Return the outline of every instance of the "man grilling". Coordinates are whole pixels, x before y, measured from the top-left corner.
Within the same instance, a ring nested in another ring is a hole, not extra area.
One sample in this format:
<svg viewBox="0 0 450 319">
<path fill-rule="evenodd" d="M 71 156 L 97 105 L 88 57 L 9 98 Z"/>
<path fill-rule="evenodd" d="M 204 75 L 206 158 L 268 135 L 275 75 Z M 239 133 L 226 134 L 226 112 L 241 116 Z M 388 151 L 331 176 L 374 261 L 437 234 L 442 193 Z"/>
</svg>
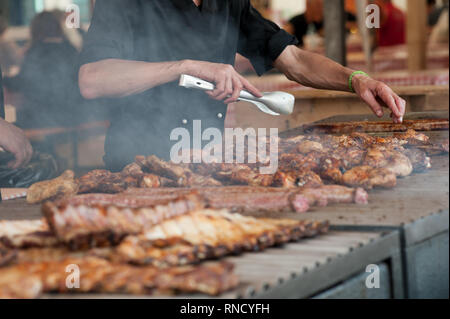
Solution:
<svg viewBox="0 0 450 319">
<path fill-rule="evenodd" d="M 405 112 L 405 102 L 386 85 L 338 64 L 324 57 L 301 50 L 297 47 L 298 41 L 275 24 L 263 18 L 251 5 L 249 0 L 97 0 L 92 22 L 81 57 L 79 84 L 82 95 L 87 99 L 106 98 L 111 107 L 111 124 L 105 144 L 105 164 L 110 169 L 116 172 L 134 160 L 135 155 L 154 154 L 165 159 L 169 158 L 171 143 L 169 139 L 170 133 L 174 128 L 181 127 L 192 128 L 192 120 L 201 120 L 203 128 L 213 127 L 223 129 L 227 105 L 236 101 L 241 90 L 246 90 L 260 98 L 261 93 L 233 69 L 236 52 L 250 59 L 259 76 L 275 67 L 290 79 L 304 85 L 316 88 L 346 91 L 352 90 L 365 101 L 378 116 L 383 116 L 383 105 L 390 109 L 394 122 L 401 122 Z M 179 88 L 177 82 L 181 74 L 188 74 L 215 83 L 217 89 L 207 93 Z"/>
</svg>

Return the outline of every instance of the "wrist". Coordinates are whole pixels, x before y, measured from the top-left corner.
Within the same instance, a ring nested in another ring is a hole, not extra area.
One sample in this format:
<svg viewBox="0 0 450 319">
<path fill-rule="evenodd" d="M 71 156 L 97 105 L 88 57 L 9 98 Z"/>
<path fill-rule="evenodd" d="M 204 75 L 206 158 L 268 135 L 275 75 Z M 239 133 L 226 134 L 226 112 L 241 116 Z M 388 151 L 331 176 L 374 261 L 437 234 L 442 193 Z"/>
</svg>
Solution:
<svg viewBox="0 0 450 319">
<path fill-rule="evenodd" d="M 349 81 L 348 86 L 349 84 L 349 89 L 352 93 L 356 93 L 359 92 L 360 85 L 361 83 L 369 78 L 369 75 L 366 73 L 362 71 L 354 71 L 349 77 Z"/>
<path fill-rule="evenodd" d="M 179 69 L 179 75 L 186 74 L 193 75 L 194 63 L 194 62 L 195 61 L 186 59 L 187 60 L 184 60 L 180 61 L 178 71 Z"/>
</svg>

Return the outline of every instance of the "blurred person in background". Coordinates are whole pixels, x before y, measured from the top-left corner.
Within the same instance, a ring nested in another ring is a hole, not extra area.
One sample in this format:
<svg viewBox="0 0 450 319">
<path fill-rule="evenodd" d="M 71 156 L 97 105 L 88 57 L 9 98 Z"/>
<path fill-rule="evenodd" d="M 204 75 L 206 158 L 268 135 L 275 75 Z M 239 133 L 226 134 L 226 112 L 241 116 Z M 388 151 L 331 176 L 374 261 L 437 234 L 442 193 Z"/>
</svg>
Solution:
<svg viewBox="0 0 450 319">
<path fill-rule="evenodd" d="M 5 75 L 12 75 L 17 74 L 23 55 L 22 51 L 15 42 L 10 40 L 6 39 L 6 34 L 9 27 L 8 22 L 3 16 L 0 16 L 0 65 Z"/>
<path fill-rule="evenodd" d="M 442 13 L 437 23 L 434 27 L 431 33 L 430 38 L 430 44 L 448 44 L 449 42 L 449 8 L 447 7 Z"/>
<path fill-rule="evenodd" d="M 376 29 L 376 33 L 377 45 L 381 47 L 386 46 L 391 46 L 405 44 L 406 42 L 406 17 L 404 12 L 393 4 L 391 0 L 375 0 L 374 3 L 380 7 L 381 20 L 380 18 L 381 23 L 380 28 Z"/>
<path fill-rule="evenodd" d="M 64 33 L 60 22 L 52 12 L 44 12 L 37 15 L 31 23 L 31 44 L 25 56 L 20 72 L 17 76 L 4 78 L 4 86 L 11 91 L 20 93 L 23 98 L 22 104 L 18 106 L 17 123 L 22 128 L 41 128 L 70 126 L 77 122 L 75 115 L 79 113 L 76 109 L 80 102 L 81 98 L 77 84 L 77 66 L 78 52 L 69 42 Z"/>
<path fill-rule="evenodd" d="M 442 6 L 438 6 L 436 0 L 427 0 L 428 18 L 428 25 L 433 28 L 437 25 L 443 13 L 444 14 L 447 10 L 448 12 L 448 1 L 444 1 L 443 5 Z"/>
<path fill-rule="evenodd" d="M 68 28 L 66 25 L 68 15 L 65 11 L 59 10 L 54 10 L 53 12 L 57 18 L 61 23 L 61 26 L 68 41 L 79 51 L 81 51 L 83 44 L 83 39 L 85 35 L 85 33 L 83 29 L 79 28 Z"/>
<path fill-rule="evenodd" d="M 303 47 L 305 45 L 304 38 L 308 33 L 313 32 L 323 37 L 324 21 L 324 13 L 323 0 L 307 0 L 306 5 L 306 9 L 305 13 L 296 16 L 291 19 L 284 27 L 285 30 L 291 34 L 296 36 L 299 41 L 299 46 Z M 352 28 L 352 24 L 356 25 L 356 16 L 348 12 L 347 13 L 347 19 L 348 21 L 347 28 L 350 29 Z"/>
</svg>

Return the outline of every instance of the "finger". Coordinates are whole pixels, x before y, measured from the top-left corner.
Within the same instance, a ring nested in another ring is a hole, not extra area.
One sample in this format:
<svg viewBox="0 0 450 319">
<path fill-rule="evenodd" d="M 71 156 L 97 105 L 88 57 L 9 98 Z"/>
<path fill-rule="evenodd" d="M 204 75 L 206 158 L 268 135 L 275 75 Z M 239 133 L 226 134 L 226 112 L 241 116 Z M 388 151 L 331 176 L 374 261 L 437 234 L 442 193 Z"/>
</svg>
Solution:
<svg viewBox="0 0 450 319">
<path fill-rule="evenodd" d="M 226 83 L 226 79 L 224 79 L 216 83 L 216 87 L 215 90 L 211 91 L 211 97 L 215 99 L 220 100 L 218 97 L 224 92 Z"/>
<path fill-rule="evenodd" d="M 406 101 L 398 96 L 396 96 L 395 99 L 396 99 L 396 103 L 398 107 L 399 111 L 401 115 L 400 117 L 400 121 L 402 122 L 406 112 Z"/>
<path fill-rule="evenodd" d="M 224 91 L 219 95 L 218 94 L 217 99 L 222 101 L 228 98 L 233 92 L 233 84 L 231 76 L 230 78 L 228 78 L 226 82 Z"/>
<path fill-rule="evenodd" d="M 373 92 L 368 91 L 367 92 L 362 94 L 361 97 L 369 106 L 372 110 L 378 117 L 382 117 L 384 114 L 382 106 L 381 106 L 372 93 Z"/>
<path fill-rule="evenodd" d="M 397 118 L 399 118 L 403 116 L 400 111 L 397 105 L 396 101 L 394 97 L 395 93 L 385 87 L 378 92 L 378 95 L 382 100 L 394 114 Z"/>
<path fill-rule="evenodd" d="M 247 90 L 250 93 L 259 98 L 263 96 L 263 94 L 253 85 L 246 79 L 244 77 L 240 76 L 241 81 L 243 85 L 243 89 Z"/>
<path fill-rule="evenodd" d="M 15 160 L 10 162 L 8 165 L 9 168 L 13 169 L 17 169 L 22 166 L 23 161 L 24 159 L 23 154 L 19 153 L 15 153 L 17 154 L 14 154 L 15 158 Z"/>
<path fill-rule="evenodd" d="M 233 81 L 233 92 L 229 99 L 228 98 L 225 102 L 225 104 L 228 104 L 236 102 L 240 96 L 240 94 L 243 88 L 243 86 L 241 82 L 238 78 L 234 78 Z"/>
</svg>

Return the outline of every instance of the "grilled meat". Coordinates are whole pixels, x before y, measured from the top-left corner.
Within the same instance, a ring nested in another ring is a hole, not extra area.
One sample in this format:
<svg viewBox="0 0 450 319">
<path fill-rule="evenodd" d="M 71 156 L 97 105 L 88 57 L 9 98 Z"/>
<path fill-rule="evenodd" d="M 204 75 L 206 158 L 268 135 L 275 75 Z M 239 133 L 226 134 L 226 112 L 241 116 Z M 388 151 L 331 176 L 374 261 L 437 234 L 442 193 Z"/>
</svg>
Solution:
<svg viewBox="0 0 450 319">
<path fill-rule="evenodd" d="M 403 151 L 403 154 L 406 155 L 409 159 L 412 165 L 415 172 L 421 172 L 423 171 L 431 168 L 431 158 L 427 156 L 427 154 L 423 151 L 419 149 L 407 149 Z"/>
<path fill-rule="evenodd" d="M 299 240 L 300 238 L 312 236 L 328 231 L 328 223 L 316 223 L 287 220 L 257 219 L 229 213 L 225 211 L 211 211 L 205 210 L 192 213 L 166 221 L 138 236 L 131 236 L 125 239 L 117 249 L 122 260 L 130 263 L 141 264 L 148 264 L 160 266 L 171 266 L 197 262 L 205 259 L 222 257 L 231 254 L 238 254 L 245 251 L 259 251 L 271 246 Z"/>
<path fill-rule="evenodd" d="M 97 247 L 106 246 L 120 242 L 127 235 L 134 234 L 138 234 L 162 221 L 203 208 L 203 203 L 202 199 L 194 195 L 188 195 L 184 197 L 168 200 L 144 200 L 134 202 L 134 206 L 118 206 L 113 203 L 102 205 L 74 205 L 61 202 L 57 204 L 49 202 L 43 205 L 43 212 L 56 237 L 62 242 L 69 244 L 72 249 L 77 249 L 94 246 Z M 123 202 L 133 204 L 131 200 L 126 200 Z"/>
<path fill-rule="evenodd" d="M 0 221 L 0 244 L 9 248 L 15 248 L 46 247 L 58 246 L 59 242 L 50 230 L 46 221 L 44 220 L 40 220 L 36 221 Z"/>
<path fill-rule="evenodd" d="M 309 200 L 309 204 L 311 207 L 315 206 L 319 206 L 324 207 L 330 205 L 328 204 L 353 203 L 360 204 L 364 205 L 368 203 L 368 195 L 366 191 L 360 188 L 353 189 L 342 186 L 334 185 L 328 185 L 318 188 L 307 188 L 302 190 L 301 194 Z"/>
<path fill-rule="evenodd" d="M 343 180 L 344 184 L 353 187 L 361 187 L 367 189 L 371 189 L 375 187 L 392 188 L 396 186 L 397 180 L 396 175 L 389 170 L 385 168 L 374 168 L 370 166 L 358 166 L 346 172 L 343 176 Z"/>
<path fill-rule="evenodd" d="M 75 180 L 75 175 L 73 171 L 66 171 L 60 176 L 55 179 L 36 183 L 29 188 L 27 194 L 27 203 L 32 204 L 37 204 L 43 202 L 47 200 L 53 200 L 61 198 L 68 197 L 75 195 L 78 191 L 78 184 Z"/>
<path fill-rule="evenodd" d="M 365 158 L 363 164 L 375 168 L 384 168 L 393 173 L 397 176 L 403 177 L 408 176 L 413 172 L 413 167 L 408 157 L 400 152 L 400 151 L 388 149 L 383 146 L 372 146 L 368 151 Z"/>
<path fill-rule="evenodd" d="M 100 293 L 146 295 L 161 292 L 170 292 L 203 293 L 211 295 L 217 295 L 235 287 L 238 283 L 238 279 L 233 273 L 233 266 L 228 263 L 219 263 L 164 269 L 160 269 L 152 267 L 136 267 L 128 265 L 112 263 L 108 261 L 94 257 L 70 258 L 60 261 L 33 263 L 25 263 L 6 268 L 0 269 L 0 298 L 38 298 L 43 292 L 76 293 Z M 77 265 L 81 273 L 80 288 L 68 288 L 66 282 L 68 274 L 66 270 L 69 265 Z"/>
<path fill-rule="evenodd" d="M 315 188 L 319 187 L 323 185 L 323 183 L 319 175 L 318 175 L 312 171 L 308 170 L 292 170 L 290 171 L 278 171 L 273 178 L 273 182 L 272 186 L 277 187 L 291 188 L 300 187 L 311 188 Z"/>
</svg>

